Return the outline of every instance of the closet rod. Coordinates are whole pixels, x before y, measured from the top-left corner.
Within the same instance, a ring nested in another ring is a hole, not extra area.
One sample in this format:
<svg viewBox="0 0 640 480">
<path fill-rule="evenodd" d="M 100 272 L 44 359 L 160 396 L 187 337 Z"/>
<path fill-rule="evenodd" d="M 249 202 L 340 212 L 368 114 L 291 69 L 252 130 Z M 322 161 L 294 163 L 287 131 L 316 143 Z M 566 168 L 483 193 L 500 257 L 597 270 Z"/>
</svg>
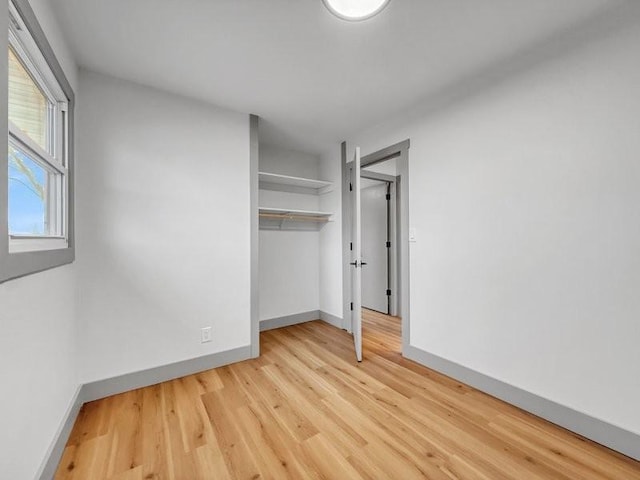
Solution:
<svg viewBox="0 0 640 480">
<path fill-rule="evenodd" d="M 301 215 L 281 214 L 261 213 L 258 215 L 262 218 L 268 218 L 290 220 L 305 221 L 328 222 L 328 218 L 324 217 L 310 216 Z"/>
</svg>

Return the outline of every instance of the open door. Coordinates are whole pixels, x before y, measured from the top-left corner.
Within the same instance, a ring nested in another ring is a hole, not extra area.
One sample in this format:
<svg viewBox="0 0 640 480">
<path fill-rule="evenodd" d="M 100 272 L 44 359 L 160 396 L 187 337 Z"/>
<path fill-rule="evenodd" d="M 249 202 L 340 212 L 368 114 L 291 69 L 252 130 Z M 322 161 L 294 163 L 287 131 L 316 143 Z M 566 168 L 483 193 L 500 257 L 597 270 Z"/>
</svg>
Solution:
<svg viewBox="0 0 640 480">
<path fill-rule="evenodd" d="M 352 237 L 351 264 L 352 277 L 351 286 L 352 290 L 351 295 L 352 300 L 351 323 L 357 361 L 362 361 L 362 294 L 361 290 L 362 280 L 362 258 L 361 229 L 361 216 L 360 167 L 361 163 L 360 152 L 360 148 L 356 146 L 354 159 L 351 172 L 351 186 L 350 186 L 352 213 Z"/>
<path fill-rule="evenodd" d="M 409 291 L 409 245 L 412 240 L 409 233 L 408 168 L 408 153 L 410 142 L 408 139 L 360 158 L 360 149 L 356 148 L 354 161 L 348 161 L 347 142 L 342 142 L 340 160 L 342 172 L 342 294 L 343 301 L 342 310 L 343 328 L 353 334 L 357 360 L 362 360 L 362 303 L 361 288 L 362 276 L 361 213 L 361 202 L 360 191 L 362 178 L 393 182 L 390 193 L 393 204 L 388 214 L 395 228 L 390 239 L 391 256 L 395 256 L 391 269 L 392 275 L 390 289 L 396 300 L 391 306 L 392 315 L 401 317 L 402 325 L 402 349 L 403 355 L 408 352 L 410 332 Z M 375 171 L 378 163 L 383 171 Z"/>
</svg>

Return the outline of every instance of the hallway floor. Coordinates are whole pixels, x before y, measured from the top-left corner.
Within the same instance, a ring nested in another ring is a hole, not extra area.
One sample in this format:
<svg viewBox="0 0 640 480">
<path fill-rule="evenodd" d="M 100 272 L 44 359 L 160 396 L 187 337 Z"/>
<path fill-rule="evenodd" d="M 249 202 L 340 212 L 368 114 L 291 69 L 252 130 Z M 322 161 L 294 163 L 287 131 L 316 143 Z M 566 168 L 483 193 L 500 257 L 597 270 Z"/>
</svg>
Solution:
<svg viewBox="0 0 640 480">
<path fill-rule="evenodd" d="M 85 404 L 80 413 L 58 469 L 56 479 L 98 480 L 203 479 L 414 479 L 610 479 L 640 479 L 640 463 L 634 461 L 401 357 L 400 352 L 399 320 L 365 310 L 364 327 L 364 362 L 357 364 L 350 335 L 323 322 L 315 321 L 261 333 L 262 357 Z"/>
</svg>

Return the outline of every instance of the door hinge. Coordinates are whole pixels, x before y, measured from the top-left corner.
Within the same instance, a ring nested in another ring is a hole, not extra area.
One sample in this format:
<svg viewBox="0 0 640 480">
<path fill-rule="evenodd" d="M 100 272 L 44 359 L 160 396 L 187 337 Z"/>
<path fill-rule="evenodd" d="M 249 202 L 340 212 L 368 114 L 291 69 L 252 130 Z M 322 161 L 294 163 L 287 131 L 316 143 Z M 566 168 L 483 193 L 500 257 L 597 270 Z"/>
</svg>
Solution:
<svg viewBox="0 0 640 480">
<path fill-rule="evenodd" d="M 391 243 L 392 242 L 388 241 L 386 243 L 386 248 L 391 248 Z"/>
<path fill-rule="evenodd" d="M 388 202 L 391 198 L 391 197 L 390 193 L 387 193 L 386 195 L 386 199 Z"/>
<path fill-rule="evenodd" d="M 353 311 L 353 302 L 351 302 L 350 305 L 350 310 Z"/>
<path fill-rule="evenodd" d="M 391 290 L 389 289 L 386 290 L 386 295 L 389 296 L 391 296 Z"/>
<path fill-rule="evenodd" d="M 353 189 L 352 183 L 349 183 L 349 191 L 352 191 Z"/>
<path fill-rule="evenodd" d="M 350 242 L 350 249 L 352 252 L 353 248 L 353 244 L 354 243 Z"/>
</svg>

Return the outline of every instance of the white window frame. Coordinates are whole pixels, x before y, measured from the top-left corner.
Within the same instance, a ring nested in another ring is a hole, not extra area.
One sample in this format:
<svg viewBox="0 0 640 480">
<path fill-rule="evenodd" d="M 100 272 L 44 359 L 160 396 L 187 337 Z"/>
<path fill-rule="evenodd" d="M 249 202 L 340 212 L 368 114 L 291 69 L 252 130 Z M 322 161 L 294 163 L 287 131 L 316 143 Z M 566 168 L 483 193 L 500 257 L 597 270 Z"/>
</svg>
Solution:
<svg viewBox="0 0 640 480">
<path fill-rule="evenodd" d="M 47 99 L 49 106 L 48 116 L 47 149 L 44 149 L 9 120 L 9 141 L 43 165 L 44 168 L 55 174 L 48 176 L 56 181 L 52 184 L 48 184 L 45 203 L 48 208 L 46 215 L 47 232 L 42 235 L 9 234 L 9 253 L 59 249 L 68 247 L 66 222 L 68 217 L 66 212 L 68 201 L 68 175 L 66 153 L 68 149 L 65 144 L 66 140 L 68 99 L 41 51 L 14 5 L 9 3 L 10 22 L 8 35 L 10 48 Z"/>
<path fill-rule="evenodd" d="M 8 95 L 0 95 L 0 101 L 5 113 L 0 122 L 8 133 L 4 150 L 6 153 L 9 142 L 25 152 L 50 172 L 49 178 L 57 180 L 47 187 L 47 219 L 48 233 L 40 236 L 8 234 L 8 156 L 3 154 L 4 161 L 0 160 L 0 282 L 70 263 L 75 260 L 74 236 L 73 147 L 75 95 L 30 5 L 28 0 L 9 0 L 8 5 L 9 22 L 8 33 L 1 42 L 8 42 L 1 45 L 5 52 L 5 61 L 0 64 L 5 70 L 0 69 L 0 89 L 4 88 L 6 93 L 8 86 L 8 47 L 12 49 L 48 100 L 50 105 L 47 138 L 47 148 L 43 148 L 8 120 Z"/>
</svg>

